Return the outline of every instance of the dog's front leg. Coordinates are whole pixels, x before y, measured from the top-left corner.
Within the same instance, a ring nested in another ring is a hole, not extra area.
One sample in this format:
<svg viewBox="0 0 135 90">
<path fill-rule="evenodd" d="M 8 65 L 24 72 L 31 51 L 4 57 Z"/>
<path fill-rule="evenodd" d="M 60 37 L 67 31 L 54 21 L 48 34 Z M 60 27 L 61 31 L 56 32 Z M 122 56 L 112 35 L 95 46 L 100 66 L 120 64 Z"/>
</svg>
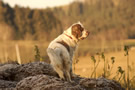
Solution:
<svg viewBox="0 0 135 90">
<path fill-rule="evenodd" d="M 71 72 L 71 66 L 72 62 L 69 60 L 65 60 L 65 76 L 67 81 L 72 82 L 71 77 L 70 70 Z"/>
<path fill-rule="evenodd" d="M 73 73 L 72 67 L 72 63 L 70 66 L 70 73 L 71 79 L 72 79 L 79 76 L 80 75 L 76 75 L 75 73 Z M 71 62 L 73 61 L 72 57 L 71 59 Z M 75 60 L 75 57 L 74 58 Z"/>
<path fill-rule="evenodd" d="M 72 59 L 69 60 L 71 61 L 70 68 L 70 74 L 72 80 L 73 71 L 72 73 Z"/>
</svg>

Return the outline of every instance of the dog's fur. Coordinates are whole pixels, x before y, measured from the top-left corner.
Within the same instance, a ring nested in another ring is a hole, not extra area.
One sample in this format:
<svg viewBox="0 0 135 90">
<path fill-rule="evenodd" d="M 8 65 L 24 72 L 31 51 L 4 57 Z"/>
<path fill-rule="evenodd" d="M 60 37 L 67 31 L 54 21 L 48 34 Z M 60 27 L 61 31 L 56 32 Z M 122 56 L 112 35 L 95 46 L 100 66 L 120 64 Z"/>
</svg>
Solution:
<svg viewBox="0 0 135 90">
<path fill-rule="evenodd" d="M 77 23 L 76 23 L 72 25 L 60 35 L 54 40 L 50 43 L 47 49 L 47 53 L 51 61 L 51 64 L 56 72 L 57 72 L 60 78 L 64 80 L 71 81 L 72 73 L 72 59 L 77 46 L 79 41 L 84 39 L 88 37 L 89 33 L 88 31 L 84 29 L 83 25 L 79 22 Z"/>
</svg>

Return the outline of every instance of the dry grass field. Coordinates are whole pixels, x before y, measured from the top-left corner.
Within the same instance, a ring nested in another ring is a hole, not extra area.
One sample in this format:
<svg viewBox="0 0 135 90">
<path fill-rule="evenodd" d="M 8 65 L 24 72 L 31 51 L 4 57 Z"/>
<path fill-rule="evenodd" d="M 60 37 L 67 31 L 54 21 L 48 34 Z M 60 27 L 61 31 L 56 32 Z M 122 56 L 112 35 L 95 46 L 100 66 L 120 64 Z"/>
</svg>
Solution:
<svg viewBox="0 0 135 90">
<path fill-rule="evenodd" d="M 35 45 L 37 45 L 40 51 L 41 56 L 46 56 L 46 49 L 48 45 L 48 43 L 43 41 L 23 41 L 19 40 L 21 41 L 12 41 L 0 42 L 0 48 L 1 46 L 0 51 L 0 62 L 3 63 L 9 61 L 9 60 L 16 61 L 17 59 L 16 45 L 18 45 L 19 51 L 20 56 L 22 63 L 26 63 L 31 62 L 35 59 L 35 53 L 36 55 L 35 50 Z"/>
<path fill-rule="evenodd" d="M 75 66 L 76 68 L 75 73 L 84 77 L 90 77 L 91 74 L 93 70 L 93 65 L 94 65 L 92 61 L 90 56 L 84 56 L 86 57 L 81 57 L 77 58 L 79 59 L 79 61 Z M 112 70 L 112 75 L 113 77 L 116 73 L 118 66 L 121 66 L 125 71 L 127 67 L 126 55 L 125 57 L 124 54 L 126 52 L 122 51 L 118 51 L 120 52 L 115 52 L 105 53 L 106 61 L 107 59 L 110 63 L 111 61 L 111 57 L 115 57 L 115 61 L 114 66 Z M 129 52 L 130 67 L 131 66 L 133 68 L 135 68 L 135 49 L 131 49 Z M 96 70 L 97 74 L 97 77 L 102 75 L 103 73 L 103 66 L 104 64 L 102 59 L 101 58 L 101 62 L 100 62 L 98 67 L 97 68 L 97 72 Z M 135 69 L 131 72 L 133 73 L 130 73 L 131 76 L 135 75 Z M 96 58 L 98 59 L 97 55 Z"/>
</svg>

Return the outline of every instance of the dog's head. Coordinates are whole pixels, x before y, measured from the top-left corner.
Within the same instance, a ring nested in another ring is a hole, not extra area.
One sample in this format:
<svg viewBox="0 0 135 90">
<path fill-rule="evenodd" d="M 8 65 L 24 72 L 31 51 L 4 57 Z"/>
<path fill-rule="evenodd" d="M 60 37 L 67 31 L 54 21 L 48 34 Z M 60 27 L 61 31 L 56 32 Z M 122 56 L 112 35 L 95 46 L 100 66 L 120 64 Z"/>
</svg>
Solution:
<svg viewBox="0 0 135 90">
<path fill-rule="evenodd" d="M 83 26 L 80 22 L 73 24 L 70 28 L 66 30 L 66 33 L 69 35 L 73 38 L 74 38 L 79 41 L 84 39 L 88 37 L 89 33 L 89 31 L 85 30 Z"/>
</svg>

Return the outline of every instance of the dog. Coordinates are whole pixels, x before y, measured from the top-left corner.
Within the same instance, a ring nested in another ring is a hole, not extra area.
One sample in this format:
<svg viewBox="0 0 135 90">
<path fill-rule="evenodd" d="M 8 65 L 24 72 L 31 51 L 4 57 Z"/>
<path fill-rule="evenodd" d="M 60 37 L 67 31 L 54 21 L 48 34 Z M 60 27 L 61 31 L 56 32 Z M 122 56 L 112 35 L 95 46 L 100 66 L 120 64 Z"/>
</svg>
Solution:
<svg viewBox="0 0 135 90">
<path fill-rule="evenodd" d="M 51 63 L 51 64 L 54 69 L 58 74 L 61 79 L 64 80 L 71 82 L 72 80 L 72 74 L 73 76 L 72 69 L 72 61 L 74 54 L 75 51 L 78 45 L 79 41 L 80 41 L 88 37 L 89 35 L 89 31 L 85 30 L 83 26 L 80 22 L 77 22 L 72 25 L 60 35 L 50 43 L 47 49 L 47 53 L 50 59 Z"/>
</svg>

